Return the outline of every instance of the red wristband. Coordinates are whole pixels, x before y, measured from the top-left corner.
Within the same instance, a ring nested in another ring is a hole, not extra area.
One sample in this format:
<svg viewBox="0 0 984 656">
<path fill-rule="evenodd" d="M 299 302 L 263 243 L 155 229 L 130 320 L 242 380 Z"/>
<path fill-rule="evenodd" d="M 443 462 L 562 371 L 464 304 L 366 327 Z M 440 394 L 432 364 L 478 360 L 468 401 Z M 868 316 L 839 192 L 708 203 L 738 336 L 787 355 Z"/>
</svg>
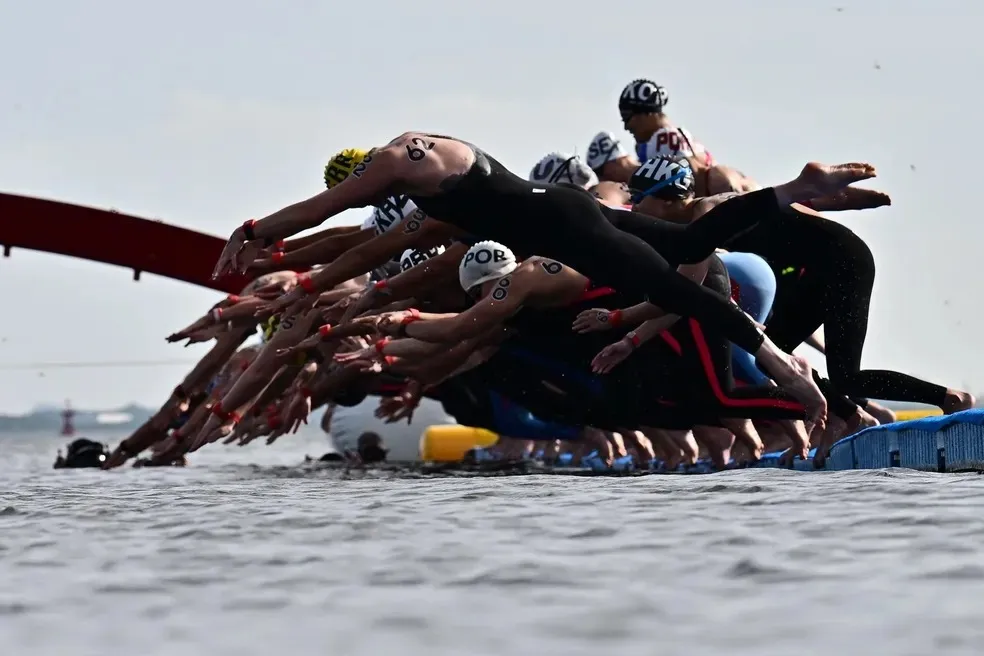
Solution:
<svg viewBox="0 0 984 656">
<path fill-rule="evenodd" d="M 219 418 L 224 422 L 231 419 L 235 423 L 239 423 L 240 417 L 236 412 L 225 412 L 220 401 L 214 404 L 210 409 L 211 414 Z"/>
<path fill-rule="evenodd" d="M 384 348 L 390 341 L 389 337 L 385 337 L 375 342 L 375 349 L 377 353 L 382 354 L 384 353 Z"/>
<path fill-rule="evenodd" d="M 275 251 L 271 256 L 271 260 L 274 264 L 278 264 L 282 262 L 286 254 L 282 251 Z"/>
<path fill-rule="evenodd" d="M 255 227 L 256 221 L 252 219 L 243 222 L 242 228 L 244 235 L 247 241 L 251 241 L 256 239 L 255 231 Z"/>
<path fill-rule="evenodd" d="M 609 315 L 609 322 L 612 327 L 615 327 L 622 323 L 623 318 L 623 314 L 621 309 L 617 309 L 610 312 Z"/>
<path fill-rule="evenodd" d="M 388 288 L 388 281 L 385 279 L 377 281 L 374 285 L 374 289 L 378 291 L 382 291 Z"/>
<path fill-rule="evenodd" d="M 237 295 L 229 295 L 226 300 L 231 304 L 235 304 L 240 302 L 241 298 Z"/>
<path fill-rule="evenodd" d="M 285 240 L 282 239 L 275 242 L 273 246 L 275 250 L 279 252 L 283 252 L 285 249 Z"/>
<path fill-rule="evenodd" d="M 414 308 L 407 309 L 408 315 L 403 318 L 400 325 L 407 325 L 411 323 L 420 319 L 420 311 Z"/>
<path fill-rule="evenodd" d="M 332 328 L 331 324 L 326 324 L 319 327 L 318 331 L 319 335 L 323 338 L 328 336 Z"/>
<path fill-rule="evenodd" d="M 396 356 L 388 355 L 390 356 L 384 356 L 384 360 L 386 365 L 389 366 L 393 365 L 398 359 Z"/>
<path fill-rule="evenodd" d="M 267 416 L 267 426 L 272 429 L 276 430 L 278 428 L 282 425 L 282 421 L 278 414 L 272 414 Z"/>
<path fill-rule="evenodd" d="M 306 274 L 303 274 L 297 277 L 298 284 L 306 293 L 311 294 L 317 293 L 316 287 L 310 276 Z"/>
<path fill-rule="evenodd" d="M 630 333 L 625 336 L 630 340 L 630 342 L 634 348 L 638 348 L 641 344 L 641 340 L 637 334 L 633 332 Z"/>
</svg>

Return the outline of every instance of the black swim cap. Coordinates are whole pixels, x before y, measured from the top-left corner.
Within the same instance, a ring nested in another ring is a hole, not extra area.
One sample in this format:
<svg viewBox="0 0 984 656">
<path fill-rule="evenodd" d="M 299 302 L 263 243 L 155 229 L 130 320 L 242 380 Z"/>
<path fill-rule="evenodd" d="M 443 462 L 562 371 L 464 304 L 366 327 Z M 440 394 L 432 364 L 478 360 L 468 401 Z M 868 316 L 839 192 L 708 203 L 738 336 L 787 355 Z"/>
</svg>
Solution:
<svg viewBox="0 0 984 656">
<path fill-rule="evenodd" d="M 661 113 L 668 102 L 668 95 L 665 88 L 648 79 L 635 79 L 623 88 L 619 101 L 619 112 L 624 113 Z"/>
<path fill-rule="evenodd" d="M 636 169 L 631 176 L 628 185 L 632 195 L 632 202 L 637 203 L 643 198 L 648 196 L 663 200 L 679 200 L 691 196 L 694 192 L 694 181 L 693 174 L 688 161 L 665 156 L 660 156 L 648 160 Z"/>
</svg>

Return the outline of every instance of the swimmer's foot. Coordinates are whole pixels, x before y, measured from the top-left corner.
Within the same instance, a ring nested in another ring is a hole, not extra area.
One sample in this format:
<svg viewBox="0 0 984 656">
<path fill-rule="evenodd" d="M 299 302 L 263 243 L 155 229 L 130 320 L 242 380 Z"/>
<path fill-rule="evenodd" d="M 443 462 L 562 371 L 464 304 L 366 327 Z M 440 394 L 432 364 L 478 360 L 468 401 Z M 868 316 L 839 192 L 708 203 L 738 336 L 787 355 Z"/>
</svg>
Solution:
<svg viewBox="0 0 984 656">
<path fill-rule="evenodd" d="M 714 469 L 718 471 L 723 470 L 731 459 L 731 450 L 735 439 L 733 434 L 728 429 L 711 426 L 694 426 L 693 434 L 699 445 L 703 447 L 713 465 Z"/>
<path fill-rule="evenodd" d="M 775 187 L 775 191 L 780 205 L 786 205 L 793 202 L 807 201 L 811 199 L 832 195 L 851 184 L 876 176 L 876 170 L 872 165 L 865 163 L 850 163 L 831 165 L 825 165 L 815 162 L 806 164 L 798 177 L 789 183 Z"/>
<path fill-rule="evenodd" d="M 801 356 L 790 355 L 783 359 L 782 365 L 770 368 L 773 378 L 784 388 L 804 405 L 807 415 L 807 430 L 812 439 L 814 434 L 819 434 L 825 428 L 827 416 L 827 402 L 813 378 L 813 369 L 806 359 Z"/>
<path fill-rule="evenodd" d="M 845 421 L 844 436 L 852 435 L 863 430 L 879 425 L 880 423 L 877 419 L 861 407 L 858 407 L 853 415 Z"/>
<path fill-rule="evenodd" d="M 639 454 L 644 462 L 648 462 L 653 460 L 657 457 L 651 440 L 639 431 L 628 430 L 623 433 L 623 437 L 635 450 Z"/>
<path fill-rule="evenodd" d="M 976 407 L 976 398 L 970 393 L 954 389 L 948 389 L 944 403 L 941 409 L 944 414 L 951 414 Z"/>
<path fill-rule="evenodd" d="M 748 454 L 745 464 L 750 463 L 758 462 L 764 453 L 765 449 L 764 444 L 752 421 L 747 419 L 738 419 L 728 418 L 721 420 L 723 425 L 734 435 L 737 440 L 743 444 Z"/>
<path fill-rule="evenodd" d="M 847 423 L 835 415 L 832 414 L 828 419 L 827 425 L 815 446 L 816 450 L 813 460 L 814 468 L 821 469 L 825 467 L 826 460 L 829 456 L 831 446 L 845 435 L 847 431 Z"/>
</svg>

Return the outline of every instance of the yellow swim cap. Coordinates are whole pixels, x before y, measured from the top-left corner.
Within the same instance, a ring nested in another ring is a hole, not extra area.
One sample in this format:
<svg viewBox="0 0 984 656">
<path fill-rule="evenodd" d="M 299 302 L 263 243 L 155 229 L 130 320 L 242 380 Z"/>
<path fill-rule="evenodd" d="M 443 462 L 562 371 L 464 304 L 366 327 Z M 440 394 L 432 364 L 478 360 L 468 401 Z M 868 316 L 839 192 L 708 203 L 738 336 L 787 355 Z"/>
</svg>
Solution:
<svg viewBox="0 0 984 656">
<path fill-rule="evenodd" d="M 264 322 L 260 324 L 263 331 L 263 342 L 265 343 L 270 341 L 279 326 L 280 320 L 280 314 L 272 316 Z"/>
<path fill-rule="evenodd" d="M 329 189 L 344 181 L 350 175 L 357 165 L 363 161 L 367 154 L 365 150 L 349 148 L 342 151 L 333 156 L 324 169 L 324 180 L 326 185 Z"/>
</svg>

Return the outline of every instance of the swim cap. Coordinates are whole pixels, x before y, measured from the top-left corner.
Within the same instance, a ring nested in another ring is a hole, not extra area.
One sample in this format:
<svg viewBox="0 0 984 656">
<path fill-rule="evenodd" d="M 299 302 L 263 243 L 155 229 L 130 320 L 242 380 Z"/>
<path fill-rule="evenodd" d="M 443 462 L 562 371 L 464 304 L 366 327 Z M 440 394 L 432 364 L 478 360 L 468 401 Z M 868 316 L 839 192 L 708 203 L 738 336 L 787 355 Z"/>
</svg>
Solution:
<svg viewBox="0 0 984 656">
<path fill-rule="evenodd" d="M 498 279 L 513 272 L 518 265 L 516 258 L 511 250 L 498 242 L 490 241 L 480 241 L 470 248 L 463 257 L 459 266 L 459 279 L 462 289 L 468 292 L 477 286 L 489 281 Z"/>
<path fill-rule="evenodd" d="M 386 233 L 414 212 L 417 208 L 415 204 L 405 195 L 388 197 L 384 202 L 374 208 L 373 215 L 374 226 L 377 236 Z"/>
<path fill-rule="evenodd" d="M 335 155 L 331 159 L 324 169 L 324 180 L 327 188 L 331 188 L 342 182 L 350 175 L 357 165 L 363 161 L 367 154 L 367 151 L 351 148 L 343 150 Z"/>
<path fill-rule="evenodd" d="M 406 271 L 428 260 L 441 254 L 445 251 L 445 247 L 441 245 L 437 245 L 425 250 L 409 249 L 405 250 L 400 259 L 400 271 Z"/>
<path fill-rule="evenodd" d="M 653 134 L 648 143 L 650 155 L 654 157 L 665 156 L 674 158 L 687 157 L 694 157 L 695 153 L 689 136 L 685 130 L 678 128 L 662 128 Z"/>
<path fill-rule="evenodd" d="M 543 157 L 532 169 L 529 178 L 531 182 L 543 184 L 545 183 L 552 184 L 569 183 L 586 188 L 598 183 L 597 176 L 588 165 L 581 161 L 578 157 L 555 152 Z"/>
<path fill-rule="evenodd" d="M 264 322 L 260 324 L 262 330 L 261 337 L 261 342 L 265 344 L 271 340 L 279 325 L 281 317 L 278 313 L 270 317 Z"/>
<path fill-rule="evenodd" d="M 668 95 L 665 89 L 651 80 L 643 79 L 635 79 L 623 88 L 619 101 L 619 110 L 623 113 L 661 113 L 668 102 Z"/>
<path fill-rule="evenodd" d="M 692 171 L 689 164 L 686 160 L 678 160 L 665 156 L 649 159 L 634 171 L 629 180 L 629 189 L 633 194 L 632 198 L 633 202 L 638 202 L 644 197 L 649 196 L 664 200 L 677 200 L 685 198 L 693 194 L 694 190 L 694 181 Z"/>
<path fill-rule="evenodd" d="M 596 171 L 602 168 L 606 163 L 630 156 L 629 152 L 611 132 L 603 131 L 597 134 L 592 140 L 589 145 L 586 163 L 592 170 Z"/>
</svg>

